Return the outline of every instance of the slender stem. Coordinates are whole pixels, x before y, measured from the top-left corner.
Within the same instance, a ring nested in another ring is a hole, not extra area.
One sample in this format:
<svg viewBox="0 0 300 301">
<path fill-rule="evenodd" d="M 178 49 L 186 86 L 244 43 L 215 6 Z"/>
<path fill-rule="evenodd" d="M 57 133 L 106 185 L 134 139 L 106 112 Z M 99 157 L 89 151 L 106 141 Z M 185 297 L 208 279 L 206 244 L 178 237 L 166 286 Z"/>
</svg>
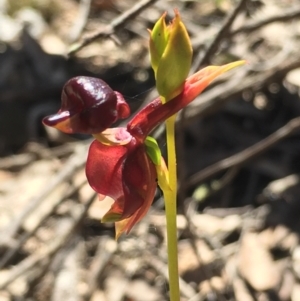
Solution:
<svg viewBox="0 0 300 301">
<path fill-rule="evenodd" d="M 167 144 L 168 158 L 169 182 L 170 186 L 170 190 L 164 191 L 167 228 L 167 237 L 168 259 L 169 278 L 170 292 L 170 301 L 180 301 L 179 278 L 178 267 L 177 232 L 177 223 L 176 219 L 177 215 L 176 199 L 177 193 L 177 175 L 176 162 L 175 139 L 175 126 L 176 114 L 167 119 L 166 122 Z"/>
</svg>

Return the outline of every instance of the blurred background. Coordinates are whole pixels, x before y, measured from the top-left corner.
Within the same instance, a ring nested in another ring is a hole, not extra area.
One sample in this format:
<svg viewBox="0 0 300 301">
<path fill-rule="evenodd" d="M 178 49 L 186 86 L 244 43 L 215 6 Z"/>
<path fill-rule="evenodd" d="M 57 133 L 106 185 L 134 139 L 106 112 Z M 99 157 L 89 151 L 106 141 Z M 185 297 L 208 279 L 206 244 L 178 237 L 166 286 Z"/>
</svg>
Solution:
<svg viewBox="0 0 300 301">
<path fill-rule="evenodd" d="M 109 202 L 101 202 L 86 182 L 84 166 L 91 137 L 82 135 L 66 135 L 42 125 L 41 119 L 59 110 L 61 89 L 67 80 L 78 75 L 94 76 L 105 80 L 113 89 L 122 93 L 130 105 L 133 114 L 157 96 L 153 74 L 149 62 L 147 29 L 151 29 L 165 10 L 170 21 L 174 14 L 173 9 L 177 7 L 190 35 L 194 52 L 192 72 L 211 64 L 220 65 L 240 59 L 247 59 L 247 65 L 232 71 L 216 81 L 188 107 L 179 114 L 177 123 L 178 187 L 178 235 L 182 301 L 214 300 L 263 301 L 300 301 L 300 183 L 300 68 L 300 5 L 298 0 L 211 0 L 192 1 L 142 0 L 0 0 L 0 301 L 28 300 L 158 301 L 169 300 L 164 209 L 162 194 L 158 188 L 151 212 L 128 235 L 115 242 L 113 224 L 100 224 L 101 218 L 110 206 Z M 164 127 L 160 126 L 153 133 L 165 153 Z"/>
</svg>

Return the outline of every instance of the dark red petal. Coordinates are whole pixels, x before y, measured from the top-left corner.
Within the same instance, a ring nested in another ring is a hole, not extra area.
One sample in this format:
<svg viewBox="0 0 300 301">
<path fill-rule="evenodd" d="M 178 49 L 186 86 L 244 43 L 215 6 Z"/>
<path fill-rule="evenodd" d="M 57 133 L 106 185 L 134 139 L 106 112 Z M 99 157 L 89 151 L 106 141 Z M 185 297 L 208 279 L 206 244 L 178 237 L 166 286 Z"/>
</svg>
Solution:
<svg viewBox="0 0 300 301">
<path fill-rule="evenodd" d="M 73 78 L 66 83 L 63 89 L 62 96 L 62 101 L 61 108 L 58 113 L 47 117 L 43 119 L 44 124 L 55 127 L 64 132 L 69 133 L 76 133 L 95 134 L 101 132 L 110 126 L 119 119 L 128 117 L 130 113 L 130 110 L 128 105 L 120 93 L 113 91 L 102 79 L 81 76 Z"/>
<path fill-rule="evenodd" d="M 127 218 L 131 216 L 142 207 L 145 202 L 149 197 L 153 200 L 156 184 L 156 173 L 154 165 L 149 159 L 145 150 L 144 145 L 140 144 L 136 145 L 134 139 L 127 145 L 110 146 L 104 145 L 96 140 L 91 144 L 86 166 L 86 172 L 89 183 L 93 189 L 102 195 L 108 196 L 116 200 L 108 214 L 109 215 L 119 215 L 119 220 Z"/>
</svg>

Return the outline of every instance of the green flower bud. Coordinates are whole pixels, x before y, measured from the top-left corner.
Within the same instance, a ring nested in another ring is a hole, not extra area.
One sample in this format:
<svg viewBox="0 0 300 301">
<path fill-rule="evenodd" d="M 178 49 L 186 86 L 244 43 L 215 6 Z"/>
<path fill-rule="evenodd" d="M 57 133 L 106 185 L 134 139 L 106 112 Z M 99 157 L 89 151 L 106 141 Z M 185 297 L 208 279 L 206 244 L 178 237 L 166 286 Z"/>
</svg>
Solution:
<svg viewBox="0 0 300 301">
<path fill-rule="evenodd" d="M 188 75 L 191 66 L 192 56 L 192 49 L 189 37 L 186 29 L 180 18 L 179 12 L 175 9 L 175 17 L 169 25 L 166 25 L 165 20 L 166 14 L 163 14 L 161 18 L 157 21 L 152 31 L 150 31 L 150 54 L 152 67 L 154 71 L 156 80 L 156 86 L 159 93 L 165 101 L 167 101 L 182 93 L 184 82 Z"/>
</svg>

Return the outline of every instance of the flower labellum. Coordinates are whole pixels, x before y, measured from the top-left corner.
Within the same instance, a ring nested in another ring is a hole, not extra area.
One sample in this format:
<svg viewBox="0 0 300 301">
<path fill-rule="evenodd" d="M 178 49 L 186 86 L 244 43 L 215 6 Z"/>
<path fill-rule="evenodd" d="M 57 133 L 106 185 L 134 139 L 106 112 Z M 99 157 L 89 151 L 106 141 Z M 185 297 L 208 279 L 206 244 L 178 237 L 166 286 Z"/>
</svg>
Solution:
<svg viewBox="0 0 300 301">
<path fill-rule="evenodd" d="M 66 133 L 72 133 L 95 134 L 101 132 L 110 126 L 119 119 L 123 119 L 128 117 L 130 113 L 130 110 L 128 105 L 121 94 L 112 90 L 103 80 L 96 78 L 80 76 L 71 79 L 64 85 L 62 95 L 62 101 L 61 108 L 58 113 L 44 118 L 43 123 L 56 128 Z"/>
</svg>

